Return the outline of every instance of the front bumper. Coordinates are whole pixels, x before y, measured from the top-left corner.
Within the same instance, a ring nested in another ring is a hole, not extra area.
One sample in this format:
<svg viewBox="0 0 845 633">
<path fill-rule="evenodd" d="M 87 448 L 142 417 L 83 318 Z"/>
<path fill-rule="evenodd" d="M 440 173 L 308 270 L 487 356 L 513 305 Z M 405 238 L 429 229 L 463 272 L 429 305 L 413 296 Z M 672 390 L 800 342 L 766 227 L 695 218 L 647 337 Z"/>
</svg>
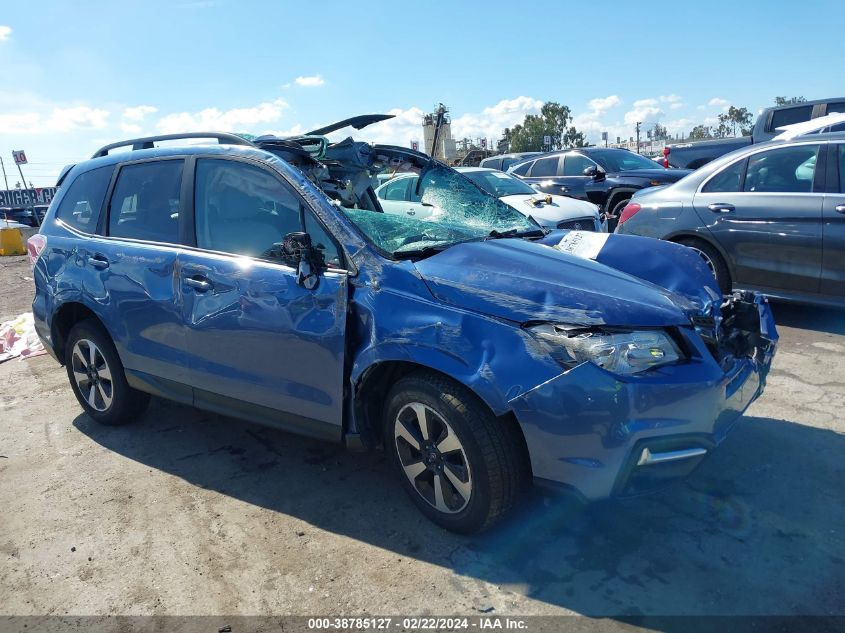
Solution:
<svg viewBox="0 0 845 633">
<path fill-rule="evenodd" d="M 685 476 L 724 439 L 745 410 L 762 392 L 777 344 L 777 335 L 768 303 L 758 297 L 749 305 L 757 314 L 757 325 L 746 337 L 749 345 L 742 355 L 725 354 L 719 359 L 713 345 L 691 328 L 684 330 L 691 356 L 689 362 L 657 369 L 637 377 L 618 377 L 590 363 L 584 363 L 512 399 L 510 403 L 525 436 L 535 478 L 574 488 L 584 499 L 591 500 L 643 492 L 667 480 Z M 733 331 L 734 348 L 738 339 Z"/>
</svg>

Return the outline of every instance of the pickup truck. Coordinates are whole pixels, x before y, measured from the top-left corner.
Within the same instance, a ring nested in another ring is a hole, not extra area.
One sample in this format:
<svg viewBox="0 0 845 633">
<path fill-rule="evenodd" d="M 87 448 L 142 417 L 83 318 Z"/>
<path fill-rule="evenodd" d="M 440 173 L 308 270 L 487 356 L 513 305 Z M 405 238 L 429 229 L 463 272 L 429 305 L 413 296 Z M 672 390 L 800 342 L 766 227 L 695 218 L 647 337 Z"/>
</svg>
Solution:
<svg viewBox="0 0 845 633">
<path fill-rule="evenodd" d="M 758 116 L 750 136 L 716 139 L 667 145 L 668 153 L 664 152 L 669 167 L 695 169 L 723 155 L 751 144 L 769 141 L 777 135 L 778 128 L 810 120 L 836 112 L 845 112 L 845 97 L 839 98 L 818 100 L 767 108 Z"/>
</svg>

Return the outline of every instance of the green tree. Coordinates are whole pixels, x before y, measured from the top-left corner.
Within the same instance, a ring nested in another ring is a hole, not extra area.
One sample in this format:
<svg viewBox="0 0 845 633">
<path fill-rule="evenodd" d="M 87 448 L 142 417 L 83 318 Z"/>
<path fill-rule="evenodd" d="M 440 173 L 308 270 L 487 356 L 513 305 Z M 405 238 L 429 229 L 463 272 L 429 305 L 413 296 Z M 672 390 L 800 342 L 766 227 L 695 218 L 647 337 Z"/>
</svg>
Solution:
<svg viewBox="0 0 845 633">
<path fill-rule="evenodd" d="M 667 129 L 659 123 L 656 123 L 650 131 L 651 133 L 650 140 L 656 141 L 667 140 L 669 137 Z"/>
<path fill-rule="evenodd" d="M 589 145 L 586 140 L 585 134 L 577 131 L 575 127 L 569 127 L 563 138 L 563 148 L 575 148 L 586 147 Z"/>
<path fill-rule="evenodd" d="M 572 147 L 582 147 L 587 145 L 585 135 L 571 126 L 571 111 L 568 106 L 562 105 L 556 102 L 546 102 L 541 108 L 540 115 L 528 114 L 522 124 L 503 130 L 503 137 L 509 141 L 509 151 L 514 152 L 557 150 Z M 544 145 L 543 140 L 547 135 L 551 140 L 551 146 Z"/>
<path fill-rule="evenodd" d="M 697 125 L 691 131 L 687 137 L 691 140 L 701 140 L 706 139 L 713 138 L 713 135 L 709 126 Z"/>
<path fill-rule="evenodd" d="M 788 98 L 784 96 L 775 96 L 775 106 L 781 106 L 795 104 L 803 103 L 807 101 L 805 97 L 801 96 L 794 96 Z"/>
<path fill-rule="evenodd" d="M 738 128 L 741 135 L 747 135 L 751 133 L 752 114 L 746 107 L 738 108 L 734 106 L 730 106 L 728 110 L 718 116 L 719 124 L 716 130 L 716 135 L 722 137 L 730 135 L 737 136 Z"/>
<path fill-rule="evenodd" d="M 552 141 L 551 146 L 552 150 L 558 150 L 564 148 L 564 138 L 568 133 L 568 124 L 571 119 L 571 111 L 567 106 L 563 106 L 556 102 L 546 102 L 541 109 L 541 116 L 544 121 Z"/>
</svg>

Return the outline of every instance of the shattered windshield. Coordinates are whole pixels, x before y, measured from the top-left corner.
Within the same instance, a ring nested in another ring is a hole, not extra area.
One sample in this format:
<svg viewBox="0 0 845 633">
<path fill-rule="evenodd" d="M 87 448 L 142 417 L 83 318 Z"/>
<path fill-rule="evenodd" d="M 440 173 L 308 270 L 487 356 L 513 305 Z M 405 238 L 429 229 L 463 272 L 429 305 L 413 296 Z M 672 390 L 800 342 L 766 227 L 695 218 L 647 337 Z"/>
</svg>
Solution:
<svg viewBox="0 0 845 633">
<path fill-rule="evenodd" d="M 481 170 L 477 171 L 467 171 L 462 173 L 484 190 L 498 198 L 513 195 L 537 195 L 538 192 L 523 181 L 509 174 L 500 171 L 490 170 L 492 171 Z"/>
<path fill-rule="evenodd" d="M 381 209 L 339 206 L 342 210 L 370 239 L 377 247 L 395 257 L 409 257 L 434 253 L 457 243 L 485 238 L 542 234 L 536 223 L 481 189 L 463 175 L 452 169 L 431 161 L 426 167 L 405 166 L 409 173 L 419 173 L 418 177 L 408 178 L 409 184 L 405 193 L 397 196 L 377 194 Z"/>
</svg>

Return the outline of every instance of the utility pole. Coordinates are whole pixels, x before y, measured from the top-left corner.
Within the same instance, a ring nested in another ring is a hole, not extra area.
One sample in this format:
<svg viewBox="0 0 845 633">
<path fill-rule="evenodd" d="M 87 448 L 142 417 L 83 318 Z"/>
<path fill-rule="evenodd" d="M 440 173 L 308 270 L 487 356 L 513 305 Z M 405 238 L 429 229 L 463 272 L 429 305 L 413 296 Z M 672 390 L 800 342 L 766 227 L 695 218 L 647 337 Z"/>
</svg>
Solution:
<svg viewBox="0 0 845 633">
<path fill-rule="evenodd" d="M 639 155 L 640 152 L 640 130 L 641 122 L 636 122 L 636 150 Z"/>
<path fill-rule="evenodd" d="M 5 166 L 3 162 L 2 157 L 0 157 L 0 167 L 2 167 L 2 170 L 6 189 L 8 190 L 9 188 L 7 177 L 5 170 Z"/>
</svg>

